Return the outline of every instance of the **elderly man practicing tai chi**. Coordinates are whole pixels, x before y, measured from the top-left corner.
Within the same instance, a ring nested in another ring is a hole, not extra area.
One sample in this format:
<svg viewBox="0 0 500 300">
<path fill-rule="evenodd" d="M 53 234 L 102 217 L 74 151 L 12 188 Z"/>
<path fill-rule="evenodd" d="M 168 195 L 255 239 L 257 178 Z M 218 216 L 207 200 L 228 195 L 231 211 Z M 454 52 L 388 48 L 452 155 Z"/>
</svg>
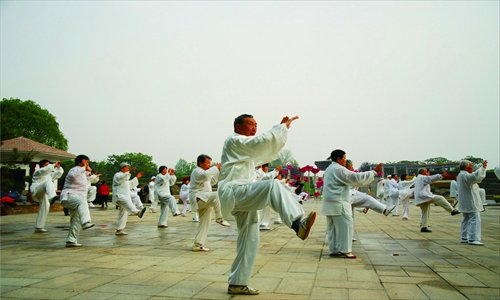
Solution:
<svg viewBox="0 0 500 300">
<path fill-rule="evenodd" d="M 461 242 L 471 245 L 481 246 L 485 245 L 481 241 L 481 223 L 480 212 L 484 211 L 482 200 L 480 196 L 478 183 L 480 183 L 486 176 L 487 161 L 484 161 L 482 166 L 474 172 L 472 162 L 467 160 L 462 160 L 460 163 L 460 172 L 457 177 L 458 195 L 459 199 L 458 208 L 463 216 L 461 227 Z"/>
<path fill-rule="evenodd" d="M 192 172 L 190 177 L 189 196 L 194 211 L 199 213 L 199 222 L 198 231 L 196 234 L 194 244 L 192 247 L 192 251 L 209 251 L 209 249 L 204 247 L 207 237 L 211 217 L 212 207 L 214 210 L 217 224 L 228 227 L 231 225 L 223 219 L 220 206 L 220 201 L 217 192 L 212 192 L 212 185 L 217 184 L 220 166 L 220 162 L 211 167 L 212 159 L 207 155 L 202 154 L 197 157 L 197 166 Z"/>
<path fill-rule="evenodd" d="M 459 214 L 460 212 L 452 207 L 452 206 L 443 196 L 437 195 L 432 194 L 430 184 L 434 181 L 439 180 L 443 178 L 441 174 L 437 174 L 430 176 L 430 173 L 427 168 L 419 168 L 419 174 L 415 180 L 414 196 L 415 200 L 415 205 L 420 207 L 422 212 L 421 221 L 421 232 L 432 232 L 428 227 L 428 222 L 430 214 L 430 205 L 433 204 L 443 207 L 447 211 L 453 216 Z"/>
<path fill-rule="evenodd" d="M 219 177 L 219 193 L 223 215 L 231 211 L 237 222 L 238 234 L 236 251 L 237 253 L 230 270 L 228 294 L 236 294 L 257 295 L 259 291 L 247 285 L 254 265 L 259 244 L 259 231 L 257 211 L 269 205 L 279 214 L 286 225 L 294 230 L 299 238 L 306 239 L 315 220 L 316 213 L 312 212 L 305 218 L 303 209 L 292 193 L 276 180 L 257 180 L 255 166 L 275 160 L 285 144 L 289 127 L 298 117 L 285 117 L 276 125 L 266 132 L 256 136 L 257 124 L 252 115 L 245 114 L 237 117 L 234 121 L 234 133 L 225 140 L 222 152 L 221 167 L 221 173 Z"/>
</svg>

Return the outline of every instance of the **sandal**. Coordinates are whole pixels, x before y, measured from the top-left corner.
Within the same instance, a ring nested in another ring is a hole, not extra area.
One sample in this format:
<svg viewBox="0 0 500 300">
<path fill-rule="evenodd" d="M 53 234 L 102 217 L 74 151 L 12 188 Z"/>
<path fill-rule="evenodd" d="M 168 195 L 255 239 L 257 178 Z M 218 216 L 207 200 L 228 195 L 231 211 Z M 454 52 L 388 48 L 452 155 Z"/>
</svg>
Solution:
<svg viewBox="0 0 500 300">
<path fill-rule="evenodd" d="M 367 214 L 369 210 L 369 208 L 364 208 L 363 211 L 364 214 Z"/>
</svg>

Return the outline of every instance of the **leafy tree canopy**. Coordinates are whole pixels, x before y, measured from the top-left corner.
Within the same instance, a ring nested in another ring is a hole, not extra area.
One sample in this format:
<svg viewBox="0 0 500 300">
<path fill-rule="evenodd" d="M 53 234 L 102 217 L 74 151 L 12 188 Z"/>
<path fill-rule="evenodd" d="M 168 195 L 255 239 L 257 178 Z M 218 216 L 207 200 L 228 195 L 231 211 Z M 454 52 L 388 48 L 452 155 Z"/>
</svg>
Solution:
<svg viewBox="0 0 500 300">
<path fill-rule="evenodd" d="M 424 163 L 429 164 L 441 164 L 453 162 L 453 161 L 448 160 L 447 158 L 441 157 L 437 157 L 435 158 L 430 158 L 425 160 Z"/>
<path fill-rule="evenodd" d="M 44 144 L 50 146 L 66 151 L 68 148 L 68 142 L 61 131 L 55 117 L 48 111 L 36 103 L 30 100 L 24 101 L 12 98 L 9 99 L 3 98 L 0 104 L 1 141 L 22 136 Z"/>
<path fill-rule="evenodd" d="M 467 156 L 462 160 L 467 160 L 471 161 L 473 165 L 482 164 L 484 160 L 484 159 L 476 157 L 471 156 Z"/>
<path fill-rule="evenodd" d="M 96 172 L 103 175 L 99 178 L 102 180 L 106 180 L 107 183 L 112 183 L 112 179 L 115 173 L 119 171 L 119 166 L 122 162 L 126 162 L 130 164 L 133 169 L 135 166 L 135 171 L 131 172 L 133 177 L 137 172 L 141 171 L 144 173 L 142 178 L 140 179 L 140 183 L 144 184 L 150 181 L 151 176 L 156 175 L 158 171 L 158 167 L 152 160 L 152 156 L 141 153 L 126 153 L 119 155 L 110 155 L 105 161 L 95 162 L 91 162 L 90 167 Z"/>
<path fill-rule="evenodd" d="M 188 162 L 185 160 L 181 158 L 175 165 L 175 167 L 174 167 L 176 175 L 178 179 L 181 179 L 185 177 L 189 177 L 190 176 L 192 171 L 196 168 L 196 162 Z"/>
<path fill-rule="evenodd" d="M 291 150 L 287 149 L 283 149 L 283 150 L 279 152 L 278 157 L 277 159 L 269 163 L 270 167 L 275 167 L 280 165 L 282 166 L 291 165 L 296 167 L 300 166 L 297 160 L 293 157 L 293 154 Z"/>
</svg>

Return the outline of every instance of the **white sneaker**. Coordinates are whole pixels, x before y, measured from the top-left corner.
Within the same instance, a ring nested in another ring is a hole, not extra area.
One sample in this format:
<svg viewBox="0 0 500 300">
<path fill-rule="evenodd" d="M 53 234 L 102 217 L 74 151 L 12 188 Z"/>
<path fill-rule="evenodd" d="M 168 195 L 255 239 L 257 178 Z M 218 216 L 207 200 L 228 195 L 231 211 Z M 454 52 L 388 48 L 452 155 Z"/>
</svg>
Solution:
<svg viewBox="0 0 500 300">
<path fill-rule="evenodd" d="M 386 217 L 387 216 L 394 210 L 396 206 L 394 204 L 393 206 L 388 209 L 388 208 L 385 209 L 383 213 Z"/>
<path fill-rule="evenodd" d="M 91 228 L 95 226 L 95 224 L 90 222 L 85 222 L 87 223 L 82 224 L 82 229 L 85 230 Z"/>
<path fill-rule="evenodd" d="M 484 243 L 477 241 L 472 241 L 468 242 L 469 245 L 484 246 Z"/>
<path fill-rule="evenodd" d="M 93 203 L 92 202 L 88 202 L 88 206 L 91 207 L 95 207 Z"/>
<path fill-rule="evenodd" d="M 122 230 L 116 230 L 115 235 L 119 236 L 123 236 L 128 235 L 128 233 Z"/>
<path fill-rule="evenodd" d="M 207 252 L 211 250 L 202 246 L 193 245 L 192 247 L 192 251 L 195 252 Z"/>
<path fill-rule="evenodd" d="M 48 231 L 46 229 L 42 228 L 35 228 L 35 231 L 33 232 L 38 233 L 45 233 Z"/>
</svg>

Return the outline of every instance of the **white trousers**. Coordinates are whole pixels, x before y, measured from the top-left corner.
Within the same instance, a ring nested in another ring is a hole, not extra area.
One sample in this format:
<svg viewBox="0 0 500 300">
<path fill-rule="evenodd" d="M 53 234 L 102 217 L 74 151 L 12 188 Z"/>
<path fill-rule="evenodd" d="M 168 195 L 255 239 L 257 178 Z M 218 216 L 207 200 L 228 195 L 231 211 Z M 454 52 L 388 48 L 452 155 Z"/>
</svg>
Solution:
<svg viewBox="0 0 500 300">
<path fill-rule="evenodd" d="M 443 207 L 446 211 L 450 212 L 454 209 L 453 208 L 450 204 L 443 196 L 435 195 L 433 199 L 427 202 L 423 203 L 419 205 L 421 209 L 422 213 L 421 220 L 421 227 L 427 227 L 430 215 L 430 208 L 431 204 L 434 204 L 438 206 Z"/>
<path fill-rule="evenodd" d="M 183 194 L 179 194 L 179 198 L 182 200 L 183 204 L 182 214 L 185 216 L 187 212 L 188 209 L 190 209 L 189 204 L 189 193 L 181 193 Z"/>
<path fill-rule="evenodd" d="M 157 204 L 158 200 L 156 196 L 155 195 L 154 191 L 150 191 L 149 195 L 149 199 L 151 203 L 150 207 L 150 211 L 155 211 L 157 207 Z"/>
<path fill-rule="evenodd" d="M 93 202 L 96 198 L 97 191 L 97 187 L 95 186 L 90 186 L 89 188 L 88 186 L 87 197 L 87 202 Z"/>
<path fill-rule="evenodd" d="M 390 195 L 387 200 L 387 207 L 391 207 L 394 205 L 395 207 L 393 211 L 392 210 L 392 215 L 396 216 L 397 215 L 398 215 L 399 197 L 398 193 L 393 195 Z"/>
<path fill-rule="evenodd" d="M 296 200 L 293 194 L 282 184 L 275 180 L 264 180 L 247 184 L 232 186 L 235 199 L 235 204 L 232 213 L 235 217 L 238 230 L 238 234 L 236 252 L 236 256 L 232 264 L 228 282 L 233 285 L 247 285 L 252 272 L 256 257 L 260 239 L 259 234 L 257 210 L 262 209 L 270 205 L 281 217 L 284 223 L 290 228 L 293 222 L 304 217 L 304 211 L 302 207 Z"/>
<path fill-rule="evenodd" d="M 198 207 L 199 219 L 198 231 L 195 236 L 194 246 L 201 246 L 205 245 L 208 233 L 209 226 L 211 221 L 211 213 L 213 208 L 215 213 L 216 219 L 222 218 L 220 203 L 217 192 L 210 192 L 208 199 L 206 202 L 202 200 L 197 200 Z"/>
<path fill-rule="evenodd" d="M 81 229 L 81 225 L 91 221 L 90 217 L 90 213 L 87 201 L 79 196 L 74 194 L 69 193 L 66 200 L 62 200 L 61 203 L 62 206 L 70 211 L 70 227 L 67 238 L 66 237 L 66 242 L 72 242 L 76 243 Z"/>
<path fill-rule="evenodd" d="M 409 190 L 401 190 L 400 193 L 400 200 L 403 204 L 403 213 L 402 217 L 405 218 L 409 218 L 410 196 L 411 197 L 413 194 L 414 189 L 413 188 Z"/>
<path fill-rule="evenodd" d="M 126 226 L 128 218 L 128 214 L 137 214 L 139 211 L 133 203 L 131 199 L 129 198 L 121 199 L 123 198 L 120 198 L 116 199 L 116 205 L 117 205 L 119 209 L 117 217 L 117 230 L 123 230 Z"/>
<path fill-rule="evenodd" d="M 481 241 L 481 218 L 479 212 L 474 212 L 470 213 L 462 213 L 463 217 L 461 225 L 461 236 L 462 240 L 466 240 L 469 242 L 477 241 Z"/>
<path fill-rule="evenodd" d="M 134 193 L 133 196 L 131 193 L 131 200 L 135 207 L 139 210 L 141 210 L 143 208 L 143 204 L 138 195 Z"/>
<path fill-rule="evenodd" d="M 272 207 L 268 206 L 263 209 L 258 211 L 259 219 L 259 225 L 262 227 L 268 227 L 270 226 L 271 216 L 271 208 Z"/>
<path fill-rule="evenodd" d="M 179 213 L 177 205 L 176 200 L 173 196 L 169 195 L 164 197 L 159 197 L 158 202 L 159 200 L 160 208 L 160 215 L 158 225 L 165 226 L 167 225 L 168 217 L 167 207 L 170 208 L 172 214 Z"/>
<path fill-rule="evenodd" d="M 353 208 L 358 207 L 368 208 L 373 210 L 374 211 L 382 214 L 387 207 L 387 206 L 381 203 L 371 196 L 365 193 L 357 193 L 352 196 L 352 205 L 351 205 Z"/>
<path fill-rule="evenodd" d="M 339 252 L 346 253 L 352 252 L 353 225 L 353 220 L 351 215 L 338 215 L 334 216 L 326 216 L 327 220 L 327 237 L 329 244 L 329 250 L 330 254 L 334 254 Z"/>
<path fill-rule="evenodd" d="M 49 199 L 56 197 L 55 187 L 52 181 L 47 181 L 42 183 L 34 185 L 31 187 L 33 199 L 39 202 L 39 209 L 36 220 L 35 224 L 35 228 L 45 228 L 46 221 L 50 210 L 50 204 Z"/>
</svg>

